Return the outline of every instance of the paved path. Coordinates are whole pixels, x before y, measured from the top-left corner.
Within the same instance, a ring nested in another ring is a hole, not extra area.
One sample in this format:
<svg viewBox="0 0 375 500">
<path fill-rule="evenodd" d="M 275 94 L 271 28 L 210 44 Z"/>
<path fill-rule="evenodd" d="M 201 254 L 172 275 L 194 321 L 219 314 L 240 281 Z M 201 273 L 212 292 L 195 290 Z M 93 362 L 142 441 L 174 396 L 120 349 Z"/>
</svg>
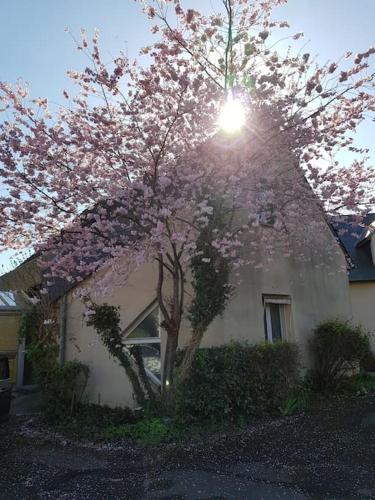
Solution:
<svg viewBox="0 0 375 500">
<path fill-rule="evenodd" d="M 31 450 L 29 447 L 21 447 L 10 457 L 10 461 L 19 473 L 13 476 L 13 489 L 4 491 L 0 498 L 5 500 L 36 499 L 47 499 L 52 498 L 57 500 L 90 499 L 178 500 L 213 499 L 243 500 L 252 499 L 276 500 L 278 499 L 301 500 L 309 498 L 293 486 L 293 482 L 287 472 L 265 469 L 262 464 L 242 463 L 240 470 L 237 465 L 231 470 L 199 470 L 186 468 L 162 472 L 143 463 L 141 456 L 138 464 L 133 460 L 129 461 L 122 454 L 118 455 L 122 463 L 117 464 L 104 453 L 91 450 L 81 450 L 49 446 Z M 9 470 L 7 480 L 11 479 L 13 473 Z M 15 485 L 17 479 L 21 480 Z"/>
<path fill-rule="evenodd" d="M 33 388 L 29 390 L 21 389 L 23 390 L 13 390 L 12 395 L 12 399 L 10 413 L 18 416 L 38 414 L 40 412 L 41 402 L 41 393 L 37 388 Z"/>
<path fill-rule="evenodd" d="M 244 470 L 241 474 L 221 471 L 183 470 L 161 473 L 160 477 L 146 484 L 147 491 L 143 498 L 153 500 L 159 500 L 170 498 L 189 500 L 204 499 L 224 499 L 243 500 L 252 499 L 275 500 L 279 499 L 300 500 L 309 498 L 289 484 L 275 480 L 275 471 L 270 470 L 260 478 L 253 474 L 254 464 L 250 463 L 245 465 Z"/>
</svg>

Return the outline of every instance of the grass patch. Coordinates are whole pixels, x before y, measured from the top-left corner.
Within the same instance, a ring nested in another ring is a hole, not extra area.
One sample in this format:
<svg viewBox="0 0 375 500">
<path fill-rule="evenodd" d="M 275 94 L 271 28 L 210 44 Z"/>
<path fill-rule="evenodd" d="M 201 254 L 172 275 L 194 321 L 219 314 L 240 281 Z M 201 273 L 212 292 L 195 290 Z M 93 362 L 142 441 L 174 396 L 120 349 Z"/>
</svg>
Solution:
<svg viewBox="0 0 375 500">
<path fill-rule="evenodd" d="M 102 439 L 103 431 L 108 428 L 134 424 L 142 418 L 128 408 L 113 408 L 106 406 L 102 406 L 94 404 L 81 404 L 73 416 L 66 418 L 55 425 L 58 430 L 78 438 Z"/>
<path fill-rule="evenodd" d="M 348 392 L 351 394 L 359 396 L 361 395 L 365 395 L 369 393 L 375 392 L 375 377 L 371 376 L 364 372 L 361 373 L 349 378 L 343 386 L 343 390 Z"/>
<path fill-rule="evenodd" d="M 111 425 L 101 431 L 101 439 L 116 439 L 127 438 L 140 444 L 147 446 L 156 445 L 167 440 L 170 435 L 170 427 L 162 419 L 156 418 L 145 419 L 133 424 L 126 424 L 117 426 Z"/>
<path fill-rule="evenodd" d="M 245 427 L 247 423 L 244 418 L 224 425 L 223 422 L 217 423 L 187 423 L 177 418 L 159 417 L 148 414 L 137 414 L 126 408 L 113 408 L 91 404 L 81 405 L 78 413 L 73 417 L 68 418 L 64 421 L 54 425 L 55 429 L 71 437 L 79 439 L 88 439 L 96 441 L 116 441 L 126 439 L 136 444 L 147 447 L 154 446 L 164 443 L 177 442 L 181 443 L 190 439 L 198 439 L 214 434 L 230 430 L 238 430 Z"/>
</svg>

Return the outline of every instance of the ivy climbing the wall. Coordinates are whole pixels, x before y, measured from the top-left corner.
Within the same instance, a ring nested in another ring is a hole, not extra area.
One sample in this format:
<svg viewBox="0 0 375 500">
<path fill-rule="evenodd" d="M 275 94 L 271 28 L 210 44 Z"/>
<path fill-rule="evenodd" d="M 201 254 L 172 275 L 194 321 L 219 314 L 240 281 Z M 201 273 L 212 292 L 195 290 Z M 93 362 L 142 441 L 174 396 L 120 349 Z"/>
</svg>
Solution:
<svg viewBox="0 0 375 500">
<path fill-rule="evenodd" d="M 212 212 L 208 217 L 208 223 L 200 231 L 197 241 L 197 255 L 192 259 L 191 264 L 193 297 L 188 311 L 188 315 L 192 330 L 189 343 L 185 351 L 179 371 L 181 381 L 185 380 L 188 376 L 196 353 L 205 332 L 213 320 L 223 312 L 231 294 L 229 259 L 223 255 L 212 243 L 215 239 L 220 237 L 220 233 L 228 227 L 228 216 L 223 205 L 223 200 L 217 201 L 211 203 Z"/>
<path fill-rule="evenodd" d="M 131 383 L 137 403 L 141 406 L 144 407 L 151 403 L 155 402 L 157 394 L 153 388 L 146 373 L 142 357 L 140 350 L 140 346 L 129 346 L 124 343 L 120 325 L 120 319 L 119 308 L 106 303 L 99 305 L 89 302 L 87 303 L 89 312 L 87 322 L 87 326 L 93 326 L 110 355 L 119 361 Z"/>
</svg>

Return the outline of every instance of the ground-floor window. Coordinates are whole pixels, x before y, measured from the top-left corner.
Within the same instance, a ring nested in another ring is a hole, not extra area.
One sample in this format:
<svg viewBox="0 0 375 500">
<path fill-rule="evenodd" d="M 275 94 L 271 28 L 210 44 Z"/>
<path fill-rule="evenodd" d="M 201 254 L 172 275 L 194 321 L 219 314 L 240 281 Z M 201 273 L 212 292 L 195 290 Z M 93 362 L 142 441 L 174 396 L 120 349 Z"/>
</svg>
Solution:
<svg viewBox="0 0 375 500">
<path fill-rule="evenodd" d="M 263 295 L 264 313 L 265 337 L 267 342 L 273 342 L 283 340 L 288 340 L 290 337 L 292 325 L 291 324 L 291 300 L 289 296 L 279 295 Z"/>
<path fill-rule="evenodd" d="M 147 307 L 132 323 L 124 332 L 125 338 L 125 344 L 130 355 L 134 357 L 140 354 L 142 358 L 145 370 L 150 379 L 157 385 L 161 385 L 161 355 L 160 332 L 160 324 L 159 309 L 155 301 Z"/>
</svg>

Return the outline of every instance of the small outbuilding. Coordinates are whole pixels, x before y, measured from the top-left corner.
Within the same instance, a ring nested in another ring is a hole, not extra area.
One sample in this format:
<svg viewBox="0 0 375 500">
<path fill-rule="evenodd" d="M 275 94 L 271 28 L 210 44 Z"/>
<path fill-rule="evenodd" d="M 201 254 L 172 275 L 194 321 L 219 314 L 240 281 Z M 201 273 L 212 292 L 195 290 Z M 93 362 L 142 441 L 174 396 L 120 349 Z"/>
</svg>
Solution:
<svg viewBox="0 0 375 500">
<path fill-rule="evenodd" d="M 22 316 L 28 307 L 26 299 L 22 293 L 17 293 L 9 291 L 0 291 L 0 353 L 6 355 L 9 359 L 11 383 L 17 386 L 31 385 L 33 383 L 32 368 L 31 362 L 25 356 L 25 339 L 19 340 L 19 329 Z"/>
<path fill-rule="evenodd" d="M 349 287 L 353 318 L 352 319 L 354 323 L 359 324 L 370 334 L 370 338 L 372 349 L 375 350 L 375 213 L 368 213 L 361 221 L 351 216 L 341 216 L 334 222 L 333 226 L 337 234 L 342 246 L 345 250 L 350 260 L 351 268 L 349 272 Z"/>
</svg>

